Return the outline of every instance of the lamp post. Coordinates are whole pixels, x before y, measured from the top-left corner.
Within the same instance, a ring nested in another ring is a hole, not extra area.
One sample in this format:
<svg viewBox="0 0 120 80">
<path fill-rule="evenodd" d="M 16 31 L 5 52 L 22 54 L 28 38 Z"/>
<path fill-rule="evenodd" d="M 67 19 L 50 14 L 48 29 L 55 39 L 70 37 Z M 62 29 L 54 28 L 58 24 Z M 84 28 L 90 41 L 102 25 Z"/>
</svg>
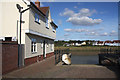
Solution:
<svg viewBox="0 0 120 80">
<path fill-rule="evenodd" d="M 18 57 L 18 66 L 20 67 L 24 65 L 24 56 L 23 58 L 24 54 L 23 56 L 22 51 L 21 38 L 21 24 L 25 22 L 23 21 L 22 20 L 22 13 L 23 13 L 28 10 L 30 9 L 30 5 L 27 9 L 21 10 L 24 8 L 22 7 L 18 4 L 16 4 L 17 9 L 19 10 L 20 16 L 20 40 L 19 38 L 20 42 L 19 50 Z"/>
</svg>

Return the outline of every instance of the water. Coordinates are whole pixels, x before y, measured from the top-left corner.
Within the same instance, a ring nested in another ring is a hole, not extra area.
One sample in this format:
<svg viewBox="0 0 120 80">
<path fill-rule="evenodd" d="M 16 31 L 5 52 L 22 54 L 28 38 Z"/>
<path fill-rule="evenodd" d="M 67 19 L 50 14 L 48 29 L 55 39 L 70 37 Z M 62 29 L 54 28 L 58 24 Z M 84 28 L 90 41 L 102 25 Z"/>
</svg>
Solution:
<svg viewBox="0 0 120 80">
<path fill-rule="evenodd" d="M 92 55 L 88 56 L 77 56 L 73 55 L 72 54 L 71 59 L 72 64 L 98 64 L 98 55 L 94 55 L 90 56 Z"/>
</svg>

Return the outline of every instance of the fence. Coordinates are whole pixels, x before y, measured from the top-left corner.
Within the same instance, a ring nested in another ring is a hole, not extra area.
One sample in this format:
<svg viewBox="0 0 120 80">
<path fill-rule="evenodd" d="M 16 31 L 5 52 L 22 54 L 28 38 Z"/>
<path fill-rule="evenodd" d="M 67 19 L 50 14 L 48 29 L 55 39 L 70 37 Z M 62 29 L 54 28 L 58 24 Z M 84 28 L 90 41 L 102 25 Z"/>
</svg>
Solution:
<svg viewBox="0 0 120 80">
<path fill-rule="evenodd" d="M 101 47 L 99 57 L 99 64 L 101 64 L 105 65 L 106 63 L 105 64 L 101 63 L 105 60 L 108 60 L 111 64 L 112 65 L 116 65 L 120 64 L 120 63 L 117 63 L 120 61 L 118 61 L 120 57 L 120 49 L 118 48 L 112 48 L 102 49 Z"/>
<path fill-rule="evenodd" d="M 62 62 L 62 55 L 65 54 L 69 54 L 69 49 L 58 49 L 60 50 L 55 50 L 54 55 L 55 53 L 55 64 L 58 64 L 61 60 Z"/>
<path fill-rule="evenodd" d="M 120 48 L 107 48 L 105 49 L 101 48 L 100 50 L 100 54 L 120 54 Z"/>
</svg>

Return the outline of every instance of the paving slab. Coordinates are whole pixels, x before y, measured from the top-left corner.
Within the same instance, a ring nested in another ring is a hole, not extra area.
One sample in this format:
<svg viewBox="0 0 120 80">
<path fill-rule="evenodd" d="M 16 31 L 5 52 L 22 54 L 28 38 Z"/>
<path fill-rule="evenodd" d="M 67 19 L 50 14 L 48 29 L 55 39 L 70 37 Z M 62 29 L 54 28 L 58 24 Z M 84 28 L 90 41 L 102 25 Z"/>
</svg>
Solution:
<svg viewBox="0 0 120 80">
<path fill-rule="evenodd" d="M 54 60 L 55 56 L 53 56 L 51 57 L 46 59 L 42 61 L 28 66 L 21 69 L 19 69 L 15 71 L 9 73 L 5 75 L 3 75 L 3 78 L 119 78 L 120 72 L 120 68 L 117 66 L 111 66 L 105 67 L 107 66 L 93 65 L 89 65 L 85 64 L 83 65 L 79 64 L 81 65 L 76 64 L 72 65 L 55 65 L 55 61 Z"/>
</svg>

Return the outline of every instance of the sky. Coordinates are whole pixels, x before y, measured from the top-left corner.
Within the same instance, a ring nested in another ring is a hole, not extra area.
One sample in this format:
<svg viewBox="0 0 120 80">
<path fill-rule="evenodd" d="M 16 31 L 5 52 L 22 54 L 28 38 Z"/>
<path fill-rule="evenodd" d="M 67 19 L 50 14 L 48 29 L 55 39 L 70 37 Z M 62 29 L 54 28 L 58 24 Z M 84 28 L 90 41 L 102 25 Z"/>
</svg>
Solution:
<svg viewBox="0 0 120 80">
<path fill-rule="evenodd" d="M 56 34 L 56 40 L 103 40 L 101 41 L 110 40 L 117 40 L 118 38 L 118 3 L 116 2 L 42 2 L 41 5 L 41 7 L 49 6 L 50 8 L 51 15 L 53 20 L 58 26 L 58 28 Z"/>
</svg>

